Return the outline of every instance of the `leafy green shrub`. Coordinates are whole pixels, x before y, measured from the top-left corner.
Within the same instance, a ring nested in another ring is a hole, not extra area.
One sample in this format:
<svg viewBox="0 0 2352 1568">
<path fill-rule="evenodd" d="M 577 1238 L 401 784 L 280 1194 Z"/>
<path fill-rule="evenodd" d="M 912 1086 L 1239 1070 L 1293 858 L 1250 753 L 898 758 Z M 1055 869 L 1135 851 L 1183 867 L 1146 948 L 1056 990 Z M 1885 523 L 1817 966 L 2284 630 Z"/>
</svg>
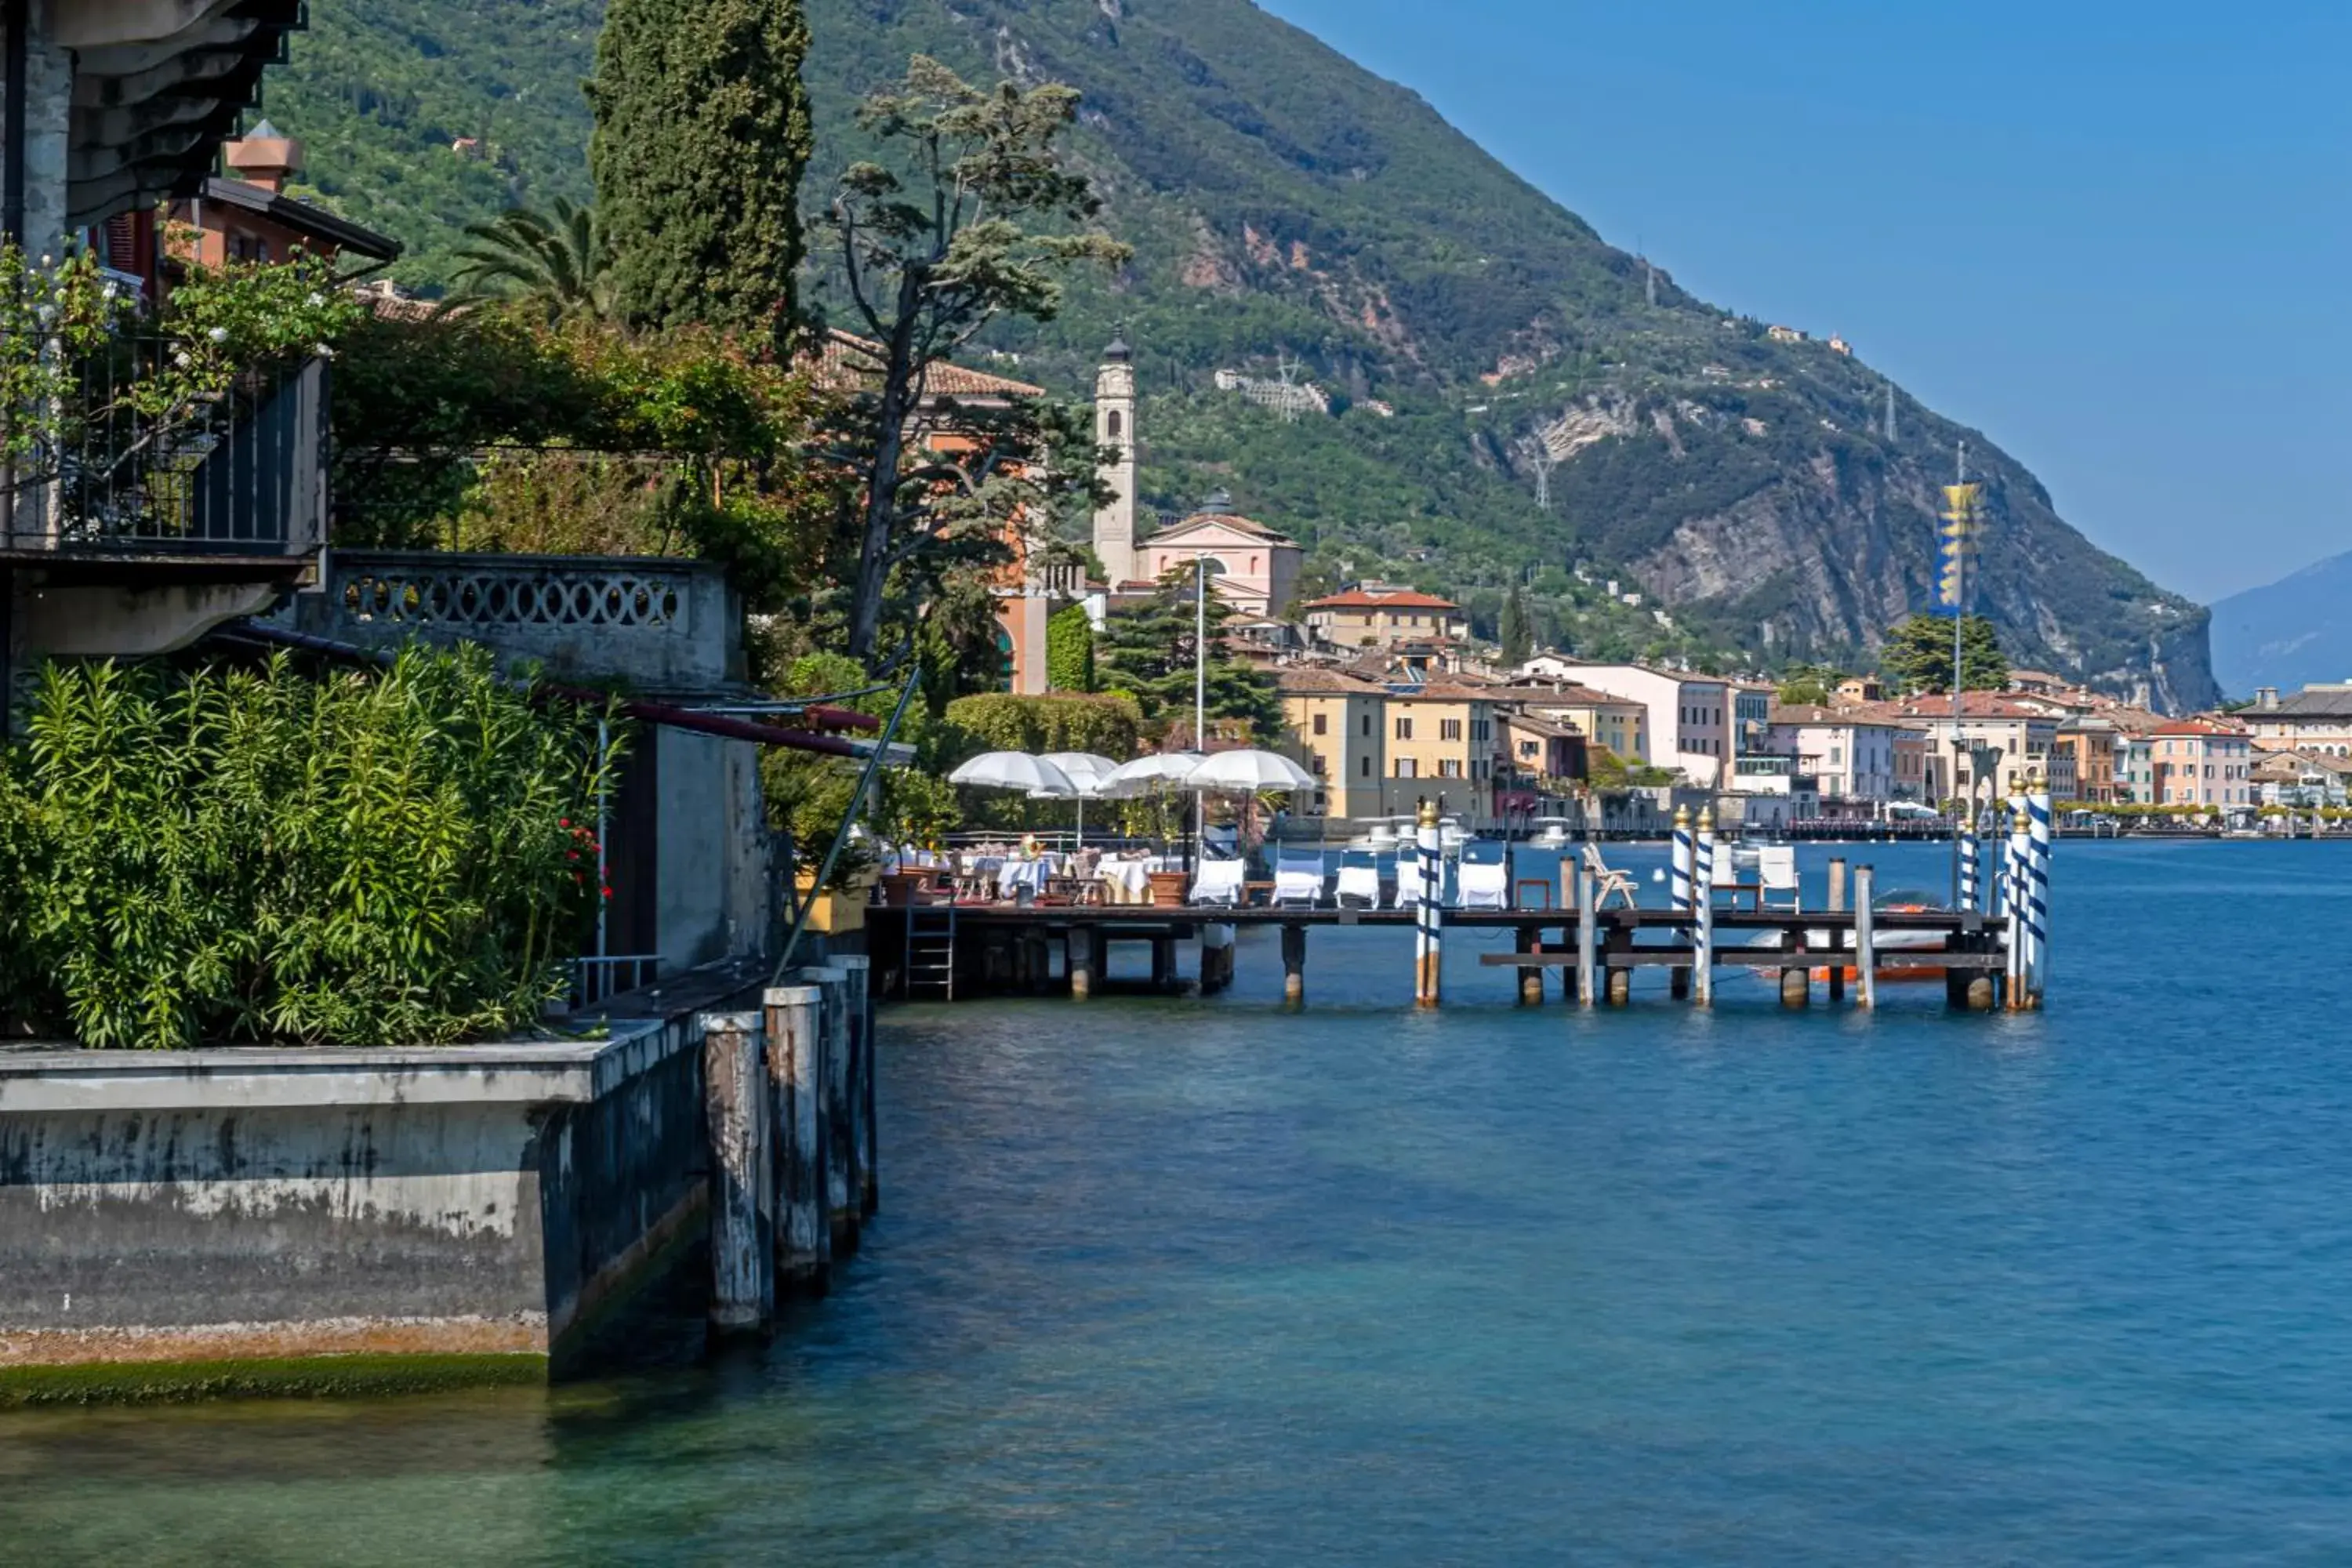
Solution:
<svg viewBox="0 0 2352 1568">
<path fill-rule="evenodd" d="M 1143 717 L 1133 700 L 1120 696 L 1065 694 L 1036 696 L 989 693 L 959 699 L 948 705 L 947 719 L 951 725 L 967 731 L 980 743 L 979 749 L 1045 752 L 1083 750 L 1123 761 L 1138 752 Z"/>
<path fill-rule="evenodd" d="M 1046 666 L 1049 683 L 1056 692 L 1085 693 L 1095 690 L 1096 668 L 1093 626 L 1085 605 L 1072 604 L 1051 616 L 1047 624 Z"/>
<path fill-rule="evenodd" d="M 28 742 L 0 773 L 0 864 L 12 891 L 0 900 L 0 935 L 16 963 L 0 968 L 0 1011 L 65 1026 L 89 1047 L 184 1047 L 213 1037 L 365 1047 L 440 1043 L 529 1028 L 565 984 L 561 960 L 578 950 L 598 900 L 593 805 L 604 778 L 591 715 L 539 708 L 498 675 L 486 649 L 404 652 L 390 669 L 310 679 L 281 656 L 258 669 L 48 665 L 31 703 Z"/>
</svg>

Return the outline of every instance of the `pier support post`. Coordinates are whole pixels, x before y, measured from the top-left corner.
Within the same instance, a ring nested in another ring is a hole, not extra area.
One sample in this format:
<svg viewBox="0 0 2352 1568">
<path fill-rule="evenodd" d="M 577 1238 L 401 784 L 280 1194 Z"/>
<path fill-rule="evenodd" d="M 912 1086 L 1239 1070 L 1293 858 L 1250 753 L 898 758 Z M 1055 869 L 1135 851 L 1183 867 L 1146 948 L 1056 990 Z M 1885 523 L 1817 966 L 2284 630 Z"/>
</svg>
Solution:
<svg viewBox="0 0 2352 1568">
<path fill-rule="evenodd" d="M 1230 983 L 1233 975 L 1236 929 L 1229 924 L 1212 922 L 1201 926 L 1200 943 L 1200 986 L 1204 995 L 1223 990 Z"/>
<path fill-rule="evenodd" d="M 1151 963 L 1151 980 L 1155 989 L 1164 990 L 1175 984 L 1177 968 L 1176 938 L 1171 934 L 1157 934 L 1150 939 Z"/>
<path fill-rule="evenodd" d="M 1845 951 L 1848 945 L 1842 931 L 1833 926 L 1828 933 L 1830 954 L 1826 973 L 1827 998 L 1832 1003 L 1843 1000 L 1845 991 Z M 1843 857 L 1833 857 L 1829 863 L 1827 910 L 1832 913 L 1843 912 L 1846 907 L 1847 864 Z"/>
<path fill-rule="evenodd" d="M 1696 921 L 1695 929 L 1694 976 L 1696 1005 L 1711 1006 L 1714 994 L 1714 937 L 1713 867 L 1716 851 L 1712 806 L 1703 806 L 1699 815 L 1694 849 L 1694 877 Z"/>
<path fill-rule="evenodd" d="M 1692 910 L 1693 872 L 1696 853 L 1688 806 L 1677 805 L 1674 816 L 1670 879 L 1670 904 L 1676 912 L 1687 917 Z M 1673 966 L 1669 977 L 1670 994 L 1677 1000 L 1689 997 L 1691 986 L 1691 971 L 1687 966 Z M 1692 940 L 1692 933 L 1687 924 L 1676 930 L 1675 936 L 1685 943 Z"/>
<path fill-rule="evenodd" d="M 855 1123 L 854 1185 L 860 1219 L 877 1213 L 878 1206 L 878 1183 L 877 1172 L 877 1110 L 876 1083 L 877 1052 L 870 958 L 863 954 L 845 954 L 833 962 L 846 972 L 846 1009 L 850 1026 L 851 1110 Z"/>
<path fill-rule="evenodd" d="M 850 1073 L 846 970 L 827 966 L 803 969 L 798 976 L 803 984 L 815 984 L 823 994 L 824 1017 L 822 1030 L 824 1069 L 823 1104 L 825 1125 L 825 1210 L 832 1255 L 838 1259 L 855 1252 L 857 1239 L 860 1186 L 856 1171 L 856 1129 Z"/>
<path fill-rule="evenodd" d="M 759 1014 L 702 1014 L 706 1112 L 710 1154 L 709 1244 L 710 1264 L 709 1326 L 719 1334 L 755 1333 L 765 1329 L 772 1317 L 774 1296 L 770 1119 Z"/>
<path fill-rule="evenodd" d="M 1608 1004 L 1614 1008 L 1629 1005 L 1632 973 L 1630 969 L 1621 966 L 1606 966 L 1604 986 Z"/>
<path fill-rule="evenodd" d="M 1874 1008 L 1876 1001 L 1874 909 L 1874 868 L 1866 865 L 1857 868 L 1854 874 L 1855 956 L 1859 1005 L 1865 1008 Z"/>
<path fill-rule="evenodd" d="M 1963 988 L 1965 1005 L 1969 1011 L 1983 1012 L 1993 1010 L 1996 999 L 1994 984 L 1990 974 L 1979 973 L 1969 978 Z"/>
<path fill-rule="evenodd" d="M 1780 1000 L 1783 1006 L 1802 1009 L 1810 1005 L 1810 976 L 1808 968 L 1784 968 L 1780 971 Z"/>
<path fill-rule="evenodd" d="M 1284 994 L 1286 1003 L 1294 1005 L 1302 1004 L 1304 996 L 1304 972 L 1307 950 L 1307 927 L 1288 922 L 1281 927 L 1281 955 L 1284 970 Z"/>
<path fill-rule="evenodd" d="M 1066 966 L 1073 999 L 1085 1000 L 1091 996 L 1099 977 L 1101 949 L 1098 931 L 1092 925 L 1079 925 L 1069 930 L 1066 937 Z"/>
<path fill-rule="evenodd" d="M 1962 913 L 1980 909 L 1979 843 L 1972 820 L 1964 818 L 1958 831 L 1958 883 L 1956 900 L 1957 907 Z"/>
<path fill-rule="evenodd" d="M 1576 929 L 1576 993 L 1580 1006 L 1589 1009 L 1598 1005 L 1597 949 L 1597 927 L 1593 876 L 1590 867 L 1580 862 L 1575 874 L 1577 924 Z"/>
<path fill-rule="evenodd" d="M 823 1099 L 823 993 L 818 986 L 801 984 L 767 989 L 762 997 L 767 1026 L 767 1060 L 774 1151 L 776 1268 L 782 1288 L 803 1293 L 824 1293 L 831 1248 L 825 1214 Z"/>
<path fill-rule="evenodd" d="M 1518 1004 L 1525 1005 L 1540 1005 L 1544 999 L 1544 989 L 1541 968 L 1534 965 L 1525 965 L 1516 970 Z M 1538 930 L 1528 927 L 1516 928 L 1514 934 L 1515 952 L 1529 955 L 1539 949 Z"/>
</svg>

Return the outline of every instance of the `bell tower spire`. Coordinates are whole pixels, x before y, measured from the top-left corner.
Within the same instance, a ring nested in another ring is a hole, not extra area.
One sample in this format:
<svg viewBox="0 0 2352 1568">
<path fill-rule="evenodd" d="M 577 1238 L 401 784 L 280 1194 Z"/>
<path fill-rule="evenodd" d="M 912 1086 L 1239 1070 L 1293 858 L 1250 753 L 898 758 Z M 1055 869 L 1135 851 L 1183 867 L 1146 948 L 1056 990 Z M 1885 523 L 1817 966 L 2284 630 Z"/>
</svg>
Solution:
<svg viewBox="0 0 2352 1568">
<path fill-rule="evenodd" d="M 1112 588 L 1137 575 L 1135 527 L 1138 476 L 1135 380 L 1131 349 L 1120 333 L 1106 348 L 1095 386 L 1096 424 L 1095 439 L 1099 447 L 1117 448 L 1112 460 L 1099 468 L 1097 477 L 1111 492 L 1109 502 L 1095 511 L 1091 542 Z"/>
</svg>

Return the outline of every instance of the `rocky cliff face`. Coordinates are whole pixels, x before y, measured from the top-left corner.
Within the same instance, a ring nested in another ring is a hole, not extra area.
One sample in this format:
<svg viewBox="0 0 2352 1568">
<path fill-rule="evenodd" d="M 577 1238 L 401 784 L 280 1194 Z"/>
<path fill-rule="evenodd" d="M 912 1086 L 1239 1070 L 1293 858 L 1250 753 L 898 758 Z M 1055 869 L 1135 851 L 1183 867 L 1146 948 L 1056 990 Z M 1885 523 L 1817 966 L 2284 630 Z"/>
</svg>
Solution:
<svg viewBox="0 0 2352 1568">
<path fill-rule="evenodd" d="M 1689 295 L 1504 168 L 1419 100 L 1243 0 L 804 0 L 814 43 L 806 71 L 820 134 L 808 205 L 820 205 L 827 174 L 864 150 L 850 123 L 856 97 L 927 51 L 975 79 L 1067 80 L 1086 94 L 1076 147 L 1108 198 L 1108 224 L 1139 251 L 1124 276 L 1076 288 L 1060 321 L 987 345 L 1022 357 L 1027 377 L 1082 395 L 1100 344 L 1124 326 L 1148 395 L 1142 486 L 1153 505 L 1179 510 L 1213 487 L 1307 542 L 1320 573 L 1408 577 L 1490 607 L 1517 582 L 1557 635 L 1613 654 L 1835 653 L 1862 648 L 1927 597 L 1937 493 L 1962 437 L 1996 489 L 1979 598 L 2015 658 L 2183 705 L 2212 699 L 2203 613 L 2089 544 L 2060 520 L 2038 483 L 1989 443 L 1897 395 L 1897 438 L 1883 435 L 1884 377 L 1820 342 L 1783 342 Z M 594 0 L 320 0 L 270 93 L 312 149 L 313 174 L 347 211 L 413 241 L 405 277 L 429 285 L 466 222 L 509 201 L 583 192 L 587 119 L 578 93 L 602 11 Z M 1218 399 L 1217 370 L 1270 377 L 1287 363 L 1330 392 L 1329 411 L 1291 423 Z M 1653 603 L 1603 617 L 1571 571 L 1638 579 Z M 452 160 L 449 127 L 487 123 L 495 109 L 499 166 Z"/>
</svg>

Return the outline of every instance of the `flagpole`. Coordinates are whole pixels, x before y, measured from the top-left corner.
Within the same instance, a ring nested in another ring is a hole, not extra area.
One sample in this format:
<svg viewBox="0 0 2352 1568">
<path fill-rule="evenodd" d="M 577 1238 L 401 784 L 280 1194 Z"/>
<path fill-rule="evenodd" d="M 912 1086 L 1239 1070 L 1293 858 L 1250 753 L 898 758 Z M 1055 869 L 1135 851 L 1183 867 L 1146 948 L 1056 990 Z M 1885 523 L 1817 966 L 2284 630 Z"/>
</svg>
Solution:
<svg viewBox="0 0 2352 1568">
<path fill-rule="evenodd" d="M 1956 489 L 1951 509 L 1955 526 L 1960 531 L 1954 542 L 1955 590 L 1952 697 L 1954 758 L 1954 784 L 1957 790 L 1963 743 L 1963 637 L 1966 616 L 1967 523 L 1962 503 L 1962 490 Z M 1951 854 L 1951 879 L 1957 906 L 1960 879 L 1960 821 L 1955 820 Z M 1965 438 L 1957 443 L 1956 486 L 1965 488 L 1967 451 Z M 1961 802 L 1961 816 L 1973 813 L 1974 783 L 1971 779 L 1969 794 Z"/>
</svg>

